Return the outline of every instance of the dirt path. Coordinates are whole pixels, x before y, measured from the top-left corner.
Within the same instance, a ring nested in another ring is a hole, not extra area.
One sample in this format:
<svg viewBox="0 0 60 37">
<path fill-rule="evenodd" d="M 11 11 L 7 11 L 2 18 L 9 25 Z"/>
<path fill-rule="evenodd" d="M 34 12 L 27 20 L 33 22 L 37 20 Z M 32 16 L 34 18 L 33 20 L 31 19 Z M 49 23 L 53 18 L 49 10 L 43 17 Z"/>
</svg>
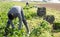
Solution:
<svg viewBox="0 0 60 37">
<path fill-rule="evenodd" d="M 60 10 L 60 4 L 58 3 L 51 3 L 47 4 L 37 4 L 37 6 L 42 6 L 48 8 L 57 9 L 55 10 Z"/>
</svg>

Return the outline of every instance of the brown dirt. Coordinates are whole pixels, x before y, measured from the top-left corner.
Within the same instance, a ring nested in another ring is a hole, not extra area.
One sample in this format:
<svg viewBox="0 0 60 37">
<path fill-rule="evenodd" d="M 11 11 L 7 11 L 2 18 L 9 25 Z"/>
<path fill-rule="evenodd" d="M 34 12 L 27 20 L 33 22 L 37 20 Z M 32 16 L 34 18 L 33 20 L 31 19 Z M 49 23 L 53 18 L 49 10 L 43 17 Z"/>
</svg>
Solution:
<svg viewBox="0 0 60 37">
<path fill-rule="evenodd" d="M 50 8 L 58 10 L 60 10 L 60 3 L 50 3 L 48 4 L 37 4 L 37 6 L 46 7 L 46 8 Z"/>
</svg>

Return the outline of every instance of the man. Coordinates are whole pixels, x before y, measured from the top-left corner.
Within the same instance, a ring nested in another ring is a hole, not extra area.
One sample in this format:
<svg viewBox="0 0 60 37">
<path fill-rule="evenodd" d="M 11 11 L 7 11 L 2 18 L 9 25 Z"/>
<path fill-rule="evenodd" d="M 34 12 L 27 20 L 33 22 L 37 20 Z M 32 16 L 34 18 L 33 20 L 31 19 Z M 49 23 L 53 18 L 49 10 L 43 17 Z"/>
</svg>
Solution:
<svg viewBox="0 0 60 37">
<path fill-rule="evenodd" d="M 12 24 L 13 19 L 18 17 L 19 19 L 19 25 L 18 29 L 20 30 L 22 26 L 22 22 L 23 22 L 27 30 L 27 33 L 29 33 L 29 29 L 25 18 L 24 16 L 22 7 L 18 6 L 13 6 L 8 13 L 8 20 L 5 30 L 5 35 L 4 33 L 5 36 L 8 35 L 7 31 L 11 23 L 12 29 L 14 29 L 15 28 L 13 22 Z"/>
<path fill-rule="evenodd" d="M 26 2 L 26 6 L 29 6 L 29 2 Z"/>
</svg>

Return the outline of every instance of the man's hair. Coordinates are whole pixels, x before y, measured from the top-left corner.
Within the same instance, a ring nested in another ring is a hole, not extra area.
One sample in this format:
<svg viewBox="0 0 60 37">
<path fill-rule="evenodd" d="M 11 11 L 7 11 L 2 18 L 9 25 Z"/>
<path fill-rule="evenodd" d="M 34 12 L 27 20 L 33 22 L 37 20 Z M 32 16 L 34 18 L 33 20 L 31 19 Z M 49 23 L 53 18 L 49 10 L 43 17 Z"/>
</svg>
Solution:
<svg viewBox="0 0 60 37">
<path fill-rule="evenodd" d="M 11 14 L 8 14 L 8 18 L 11 20 L 15 19 L 13 18 L 15 17 Z"/>
</svg>

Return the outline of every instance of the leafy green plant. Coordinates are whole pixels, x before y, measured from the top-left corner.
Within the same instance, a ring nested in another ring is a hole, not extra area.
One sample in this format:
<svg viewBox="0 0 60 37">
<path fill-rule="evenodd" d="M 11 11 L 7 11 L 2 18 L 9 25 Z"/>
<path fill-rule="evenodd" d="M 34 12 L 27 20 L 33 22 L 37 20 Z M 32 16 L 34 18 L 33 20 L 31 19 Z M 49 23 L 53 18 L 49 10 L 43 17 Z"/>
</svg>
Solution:
<svg viewBox="0 0 60 37">
<path fill-rule="evenodd" d="M 51 33 L 52 33 L 51 30 L 50 24 L 48 22 L 44 21 L 41 22 L 43 23 L 39 24 L 41 25 L 34 29 L 33 30 L 30 35 L 30 37 L 53 37 Z"/>
<path fill-rule="evenodd" d="M 34 5 L 32 4 L 31 3 L 29 7 L 25 7 L 25 9 L 23 9 L 24 13 L 25 16 L 27 20 L 30 27 L 31 28 L 32 28 L 33 28 L 33 32 L 32 29 L 29 30 L 31 30 L 31 32 L 29 36 L 30 37 L 52 37 L 51 30 L 52 27 L 51 26 L 48 22 L 44 21 L 42 22 L 41 18 L 36 15 L 36 8 L 32 7 Z M 8 20 L 7 14 L 11 7 L 15 5 L 18 5 L 24 7 L 25 6 L 25 2 L 0 2 L 0 37 L 3 37 L 4 31 L 6 30 L 4 30 L 7 22 Z M 28 37 L 26 35 L 25 28 L 22 29 L 18 31 L 17 27 L 19 22 L 18 23 L 18 19 L 17 19 L 13 20 L 13 21 L 16 28 L 13 30 L 11 28 L 9 29 L 9 33 L 8 37 Z M 59 20 L 60 16 L 60 15 L 58 11 L 54 10 L 47 9 L 47 14 L 50 14 L 48 15 L 53 14 L 55 16 L 56 20 L 54 20 L 59 22 L 60 18 Z M 10 35 L 10 32 L 13 32 L 13 35 Z M 37 2 L 36 3 L 37 5 Z M 37 25 L 39 26 L 36 26 Z"/>
</svg>

